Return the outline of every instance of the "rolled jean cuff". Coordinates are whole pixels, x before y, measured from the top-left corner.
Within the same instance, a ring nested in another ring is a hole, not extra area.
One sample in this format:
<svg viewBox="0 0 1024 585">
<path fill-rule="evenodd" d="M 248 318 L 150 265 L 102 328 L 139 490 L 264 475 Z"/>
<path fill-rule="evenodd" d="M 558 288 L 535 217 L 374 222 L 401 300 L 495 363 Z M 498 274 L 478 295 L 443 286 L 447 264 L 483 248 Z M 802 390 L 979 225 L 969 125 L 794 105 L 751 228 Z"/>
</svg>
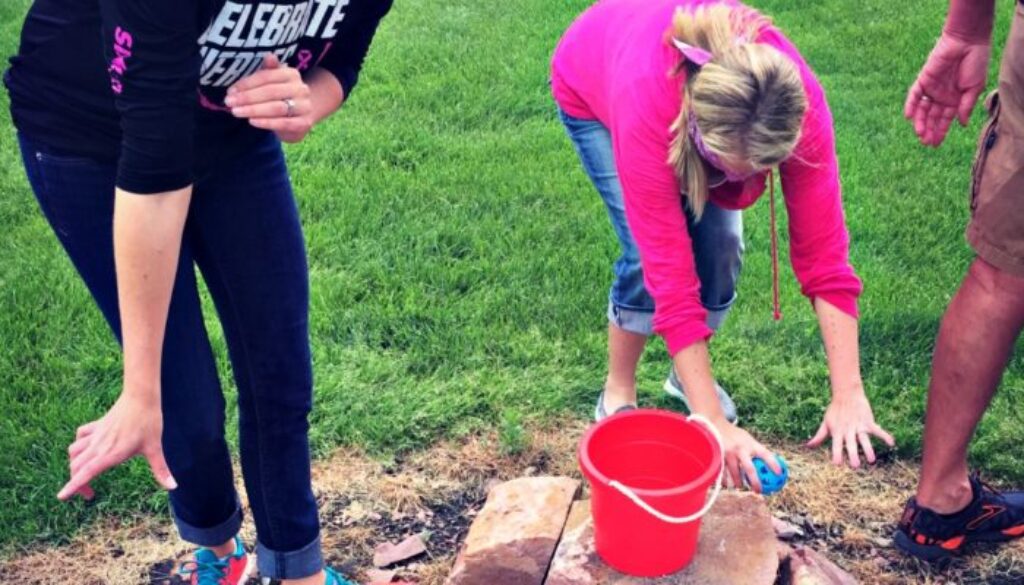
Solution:
<svg viewBox="0 0 1024 585">
<path fill-rule="evenodd" d="M 213 547 L 221 545 L 238 535 L 242 524 L 243 516 L 240 504 L 236 504 L 236 509 L 227 520 L 213 527 L 202 528 L 191 525 L 183 520 L 172 510 L 172 516 L 180 536 L 184 541 L 203 547 Z"/>
<path fill-rule="evenodd" d="M 736 294 L 726 303 L 712 306 L 704 305 L 707 312 L 706 323 L 708 327 L 717 332 L 723 324 L 732 306 L 736 299 Z"/>
<path fill-rule="evenodd" d="M 299 579 L 312 576 L 324 568 L 320 537 L 318 535 L 312 542 L 295 551 L 284 552 L 274 551 L 258 542 L 256 547 L 257 565 L 261 577 L 268 577 L 275 580 L 290 579 Z"/>
<path fill-rule="evenodd" d="M 653 311 L 648 310 L 625 308 L 609 302 L 607 314 L 609 322 L 618 328 L 634 334 L 649 336 L 653 335 Z"/>
</svg>

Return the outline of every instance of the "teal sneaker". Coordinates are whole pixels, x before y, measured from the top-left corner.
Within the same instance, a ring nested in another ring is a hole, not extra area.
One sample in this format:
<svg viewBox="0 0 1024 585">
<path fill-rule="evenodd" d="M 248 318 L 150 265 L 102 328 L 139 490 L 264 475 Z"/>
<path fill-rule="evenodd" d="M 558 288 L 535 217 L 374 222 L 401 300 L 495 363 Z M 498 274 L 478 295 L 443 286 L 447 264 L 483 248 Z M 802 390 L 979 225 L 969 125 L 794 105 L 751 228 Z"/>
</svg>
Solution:
<svg viewBox="0 0 1024 585">
<path fill-rule="evenodd" d="M 728 422 L 735 424 L 738 422 L 738 417 L 736 405 L 730 395 L 716 381 L 715 386 L 716 392 L 725 416 Z M 671 368 L 670 373 L 663 387 L 668 394 L 683 401 L 686 409 L 692 411 L 688 400 L 685 394 L 682 384 L 677 375 L 674 368 Z"/>
<path fill-rule="evenodd" d="M 357 585 L 357 584 L 344 578 L 338 572 L 333 569 L 328 567 L 325 570 L 327 577 L 324 585 Z"/>
<path fill-rule="evenodd" d="M 223 558 L 218 558 L 212 550 L 206 548 L 202 548 L 196 551 L 193 560 L 182 565 L 179 569 L 179 576 L 189 580 L 190 585 L 244 585 L 249 582 L 255 570 L 255 560 L 247 554 L 240 538 L 235 536 L 235 552 Z"/>
</svg>

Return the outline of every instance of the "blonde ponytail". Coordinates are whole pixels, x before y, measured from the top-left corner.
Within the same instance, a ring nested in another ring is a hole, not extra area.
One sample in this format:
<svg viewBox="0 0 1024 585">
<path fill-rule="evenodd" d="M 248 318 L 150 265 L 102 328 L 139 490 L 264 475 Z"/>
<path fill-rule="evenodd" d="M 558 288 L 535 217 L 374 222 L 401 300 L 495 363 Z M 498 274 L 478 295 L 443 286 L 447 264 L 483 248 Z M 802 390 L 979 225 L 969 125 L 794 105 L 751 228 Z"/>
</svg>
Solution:
<svg viewBox="0 0 1024 585">
<path fill-rule="evenodd" d="M 771 20 L 752 9 L 741 5 L 717 3 L 690 10 L 678 8 L 673 17 L 672 36 L 680 42 L 709 51 L 712 60 L 699 68 L 684 59 L 675 73 L 685 72 L 680 113 L 670 128 L 673 135 L 668 161 L 673 167 L 685 190 L 690 210 L 700 219 L 708 198 L 708 181 L 705 163 L 690 137 L 689 124 L 696 123 L 706 149 L 723 160 L 743 163 L 755 169 L 771 168 L 789 157 L 799 140 L 801 125 L 807 102 L 800 73 L 795 63 L 772 46 L 755 42 L 760 33 L 771 25 Z"/>
</svg>

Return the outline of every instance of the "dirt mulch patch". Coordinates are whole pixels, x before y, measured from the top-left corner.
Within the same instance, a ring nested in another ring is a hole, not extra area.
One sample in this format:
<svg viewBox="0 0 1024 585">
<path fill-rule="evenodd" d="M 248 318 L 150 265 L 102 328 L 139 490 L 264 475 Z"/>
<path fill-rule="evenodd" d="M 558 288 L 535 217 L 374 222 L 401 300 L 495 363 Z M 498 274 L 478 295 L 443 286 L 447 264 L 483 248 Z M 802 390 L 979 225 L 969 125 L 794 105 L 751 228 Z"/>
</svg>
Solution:
<svg viewBox="0 0 1024 585">
<path fill-rule="evenodd" d="M 528 446 L 517 455 L 503 455 L 495 435 L 489 434 L 446 442 L 388 463 L 376 461 L 356 451 L 343 450 L 314 466 L 314 482 L 321 507 L 324 549 L 328 562 L 360 580 L 372 565 L 373 548 L 386 541 L 397 542 L 416 533 L 425 537 L 429 553 L 396 567 L 400 578 L 426 585 L 441 585 L 491 483 L 528 475 L 578 475 L 574 450 L 586 424 L 572 420 L 528 429 Z M 792 481 L 781 494 L 768 499 L 774 514 L 803 528 L 804 535 L 793 540 L 822 552 L 867 584 L 937 584 L 952 583 L 1005 585 L 1024 582 L 1024 542 L 998 547 L 982 547 L 942 568 L 910 561 L 891 548 L 891 537 L 905 499 L 913 492 L 917 466 L 890 458 L 869 469 L 853 472 L 831 466 L 825 451 L 809 452 L 793 444 L 782 450 L 792 469 Z M 30 585 L 130 585 L 156 583 L 175 585 L 182 582 L 174 575 L 180 560 L 187 558 L 191 547 L 177 539 L 168 520 L 144 518 L 129 522 L 107 520 L 87 529 L 68 546 L 32 549 L 0 563 L 0 582 Z M 244 536 L 253 543 L 251 523 L 247 523 Z"/>
</svg>

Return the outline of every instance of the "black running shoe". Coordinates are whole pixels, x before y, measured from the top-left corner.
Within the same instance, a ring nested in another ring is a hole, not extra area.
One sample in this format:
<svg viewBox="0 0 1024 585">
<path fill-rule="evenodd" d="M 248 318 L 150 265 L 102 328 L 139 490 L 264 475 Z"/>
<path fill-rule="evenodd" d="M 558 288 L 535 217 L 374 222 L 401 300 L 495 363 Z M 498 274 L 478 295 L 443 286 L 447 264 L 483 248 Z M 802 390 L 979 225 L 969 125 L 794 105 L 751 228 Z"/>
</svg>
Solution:
<svg viewBox="0 0 1024 585">
<path fill-rule="evenodd" d="M 959 553 L 966 544 L 976 542 L 1002 542 L 1024 536 L 1024 492 L 1010 492 L 1002 493 L 984 483 L 975 475 L 970 478 L 974 498 L 964 510 L 948 515 L 942 515 L 921 506 L 912 497 L 908 502 L 898 526 L 894 541 L 897 548 L 910 555 L 928 561 L 939 561 Z"/>
</svg>

